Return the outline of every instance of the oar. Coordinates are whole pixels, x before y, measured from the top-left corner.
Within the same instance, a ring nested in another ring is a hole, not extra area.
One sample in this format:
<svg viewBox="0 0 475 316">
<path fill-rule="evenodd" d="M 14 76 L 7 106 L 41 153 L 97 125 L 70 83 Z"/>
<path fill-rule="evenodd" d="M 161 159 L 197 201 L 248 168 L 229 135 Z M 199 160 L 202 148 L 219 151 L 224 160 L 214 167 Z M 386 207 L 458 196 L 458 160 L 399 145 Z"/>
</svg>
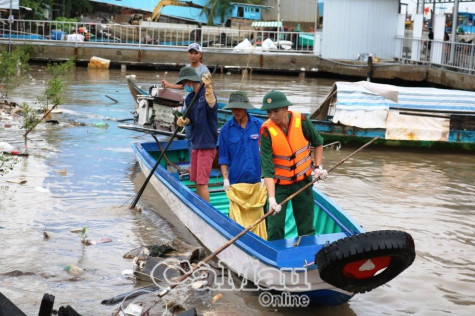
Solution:
<svg viewBox="0 0 475 316">
<path fill-rule="evenodd" d="M 232 244 L 245 234 L 251 230 L 270 215 L 274 214 L 275 210 L 271 210 L 265 214 L 225 244 L 201 261 L 188 272 L 183 275 L 173 284 L 169 286 L 163 290 L 157 296 L 162 297 L 168 293 L 172 289 L 179 285 L 182 281 L 186 279 L 191 275 L 204 264 L 208 262 Z M 347 160 L 360 151 L 367 147 L 378 139 L 379 139 L 379 135 L 355 151 L 328 170 L 328 173 L 332 172 L 335 169 L 342 164 Z M 319 180 L 319 178 L 315 178 L 310 182 L 300 189 L 278 204 L 283 205 L 310 186 Z M 149 311 L 153 306 L 146 310 Z"/>
<path fill-rule="evenodd" d="M 161 153 L 151 171 L 147 177 L 144 183 L 134 199 L 130 207 L 130 209 L 136 208 L 135 207 L 137 203 L 144 191 L 148 183 L 153 175 L 159 164 L 162 158 L 174 139 L 177 134 L 179 129 L 177 128 L 172 135 L 163 151 L 161 151 Z M 204 83 L 201 83 L 201 84 L 198 91 L 193 98 L 190 104 L 186 109 L 183 115 L 184 120 L 186 118 L 191 109 L 194 105 L 204 86 Z M 214 70 L 213 71 L 213 75 L 216 70 L 218 66 L 219 65 L 216 65 Z M 218 106 L 217 104 L 214 106 Z"/>
</svg>

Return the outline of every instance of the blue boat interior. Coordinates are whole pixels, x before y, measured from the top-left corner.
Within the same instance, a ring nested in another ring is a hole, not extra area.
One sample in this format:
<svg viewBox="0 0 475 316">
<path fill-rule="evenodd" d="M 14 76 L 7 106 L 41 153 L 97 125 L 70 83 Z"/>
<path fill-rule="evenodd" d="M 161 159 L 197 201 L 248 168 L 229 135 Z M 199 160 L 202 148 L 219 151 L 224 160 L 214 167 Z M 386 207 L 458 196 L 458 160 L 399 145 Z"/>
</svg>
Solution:
<svg viewBox="0 0 475 316">
<path fill-rule="evenodd" d="M 321 192 L 314 189 L 314 215 L 315 236 L 306 236 L 299 238 L 295 222 L 292 213 L 292 204 L 288 203 L 285 231 L 285 239 L 270 241 L 266 241 L 250 232 L 241 238 L 241 247 L 245 248 L 247 244 L 259 245 L 260 259 L 266 261 L 270 264 L 282 267 L 305 266 L 304 262 L 313 263 L 313 257 L 318 250 L 326 244 L 347 236 L 363 232 L 362 228 L 347 214 Z M 157 143 L 146 143 L 140 144 L 151 158 L 151 166 L 160 157 L 160 165 L 163 169 L 168 171 L 167 175 L 180 182 L 184 188 L 179 190 L 184 199 L 196 206 L 195 211 L 207 219 L 210 224 L 223 231 L 230 240 L 244 228 L 229 218 L 229 201 L 223 188 L 223 179 L 218 167 L 212 170 L 209 183 L 210 195 L 210 203 L 213 209 L 220 212 L 219 216 L 215 214 L 205 213 L 207 203 L 195 194 L 195 185 L 190 180 L 186 171 L 189 167 L 189 158 L 186 140 L 178 140 L 171 143 L 165 153 L 158 150 Z M 161 143 L 161 149 L 166 148 L 167 143 Z"/>
</svg>

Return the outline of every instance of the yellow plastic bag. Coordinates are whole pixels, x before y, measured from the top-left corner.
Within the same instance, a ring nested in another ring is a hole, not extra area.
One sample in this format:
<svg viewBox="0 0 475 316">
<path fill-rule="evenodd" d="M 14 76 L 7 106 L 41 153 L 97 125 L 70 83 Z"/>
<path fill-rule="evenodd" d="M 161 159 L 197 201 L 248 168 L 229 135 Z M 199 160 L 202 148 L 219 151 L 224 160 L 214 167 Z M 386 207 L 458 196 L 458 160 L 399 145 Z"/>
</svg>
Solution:
<svg viewBox="0 0 475 316">
<path fill-rule="evenodd" d="M 266 187 L 262 187 L 260 183 L 253 184 L 245 183 L 232 184 L 230 190 L 226 191 L 226 195 L 230 201 L 229 213 L 229 217 L 244 227 L 248 227 L 264 215 L 264 210 L 263 208 L 265 204 L 267 196 Z M 265 221 L 261 221 L 258 225 L 251 230 L 255 234 L 266 240 L 267 240 L 267 234 Z"/>
</svg>

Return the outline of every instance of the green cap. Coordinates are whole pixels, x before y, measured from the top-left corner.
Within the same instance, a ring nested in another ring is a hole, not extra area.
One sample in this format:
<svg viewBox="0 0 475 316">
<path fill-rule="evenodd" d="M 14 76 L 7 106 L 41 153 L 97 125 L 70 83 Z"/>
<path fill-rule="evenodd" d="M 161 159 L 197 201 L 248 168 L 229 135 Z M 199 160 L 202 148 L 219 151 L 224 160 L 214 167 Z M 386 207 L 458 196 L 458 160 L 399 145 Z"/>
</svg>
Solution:
<svg viewBox="0 0 475 316">
<path fill-rule="evenodd" d="M 196 71 L 193 67 L 189 66 L 186 66 L 182 68 L 181 67 L 177 81 L 176 80 L 175 84 L 179 84 L 184 80 L 194 81 L 197 82 L 201 82 L 201 79 L 196 72 Z"/>
<path fill-rule="evenodd" d="M 254 108 L 249 102 L 249 100 L 246 92 L 242 91 L 236 91 L 231 93 L 228 104 L 222 109 L 254 109 Z"/>
<path fill-rule="evenodd" d="M 268 110 L 280 108 L 292 105 L 292 104 L 287 98 L 284 93 L 281 92 L 276 90 L 272 90 L 272 91 L 268 93 L 264 96 L 262 105 L 261 110 Z"/>
</svg>

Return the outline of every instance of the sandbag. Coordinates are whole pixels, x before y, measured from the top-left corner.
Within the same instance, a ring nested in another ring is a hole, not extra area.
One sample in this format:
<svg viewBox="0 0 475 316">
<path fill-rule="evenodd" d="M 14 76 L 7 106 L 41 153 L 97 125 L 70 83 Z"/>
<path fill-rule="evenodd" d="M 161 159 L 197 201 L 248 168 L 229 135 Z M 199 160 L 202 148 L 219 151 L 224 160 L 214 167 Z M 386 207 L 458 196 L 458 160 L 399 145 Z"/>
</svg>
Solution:
<svg viewBox="0 0 475 316">
<path fill-rule="evenodd" d="M 239 183 L 231 185 L 230 190 L 226 191 L 227 196 L 230 201 L 229 212 L 229 217 L 244 227 L 248 227 L 264 215 L 264 207 L 267 197 L 266 187 L 261 186 L 261 183 L 252 184 L 246 183 Z M 265 221 L 261 221 L 258 225 L 251 230 L 255 234 L 266 240 L 267 240 L 267 234 Z"/>
</svg>

